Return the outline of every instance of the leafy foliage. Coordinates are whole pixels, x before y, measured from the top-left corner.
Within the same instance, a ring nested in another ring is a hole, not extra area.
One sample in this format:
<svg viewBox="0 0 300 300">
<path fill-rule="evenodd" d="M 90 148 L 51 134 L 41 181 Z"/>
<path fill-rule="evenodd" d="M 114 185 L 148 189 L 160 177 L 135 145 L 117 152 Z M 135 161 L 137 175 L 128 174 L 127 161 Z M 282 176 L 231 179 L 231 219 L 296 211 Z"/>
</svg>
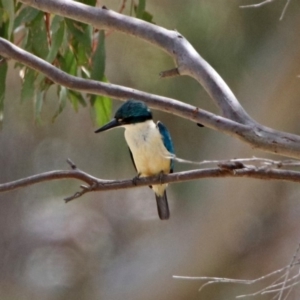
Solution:
<svg viewBox="0 0 300 300">
<path fill-rule="evenodd" d="M 108 82 L 105 72 L 105 62 L 106 58 L 105 49 L 105 32 L 96 30 L 89 25 L 78 22 L 65 18 L 42 12 L 38 10 L 24 5 L 14 0 L 0 0 L 0 35 L 28 51 L 50 63 L 69 74 L 99 81 Z M 76 112 L 81 107 L 90 106 L 92 119 L 97 125 L 101 125 L 106 122 L 110 117 L 112 107 L 110 98 L 98 95 L 89 95 L 68 89 L 58 85 L 56 89 L 58 97 L 58 107 L 52 119 L 54 121 L 66 107 L 68 100 Z M 34 70 L 20 64 L 16 62 L 16 67 L 21 69 L 19 73 L 22 81 L 22 85 L 20 97 L 22 104 L 33 100 L 35 109 L 35 119 L 38 124 L 41 120 L 41 113 L 47 92 L 54 83 L 41 74 Z M 139 0 L 137 4 L 132 0 L 131 3 L 135 16 L 151 23 L 153 16 L 146 11 L 146 0 Z M 7 64 L 5 62 L 0 65 L 0 123 L 3 118 L 3 114 L 5 90 L 5 82 L 7 70 Z M 80 0 L 83 4 L 94 6 L 96 5 L 97 0 Z"/>
</svg>

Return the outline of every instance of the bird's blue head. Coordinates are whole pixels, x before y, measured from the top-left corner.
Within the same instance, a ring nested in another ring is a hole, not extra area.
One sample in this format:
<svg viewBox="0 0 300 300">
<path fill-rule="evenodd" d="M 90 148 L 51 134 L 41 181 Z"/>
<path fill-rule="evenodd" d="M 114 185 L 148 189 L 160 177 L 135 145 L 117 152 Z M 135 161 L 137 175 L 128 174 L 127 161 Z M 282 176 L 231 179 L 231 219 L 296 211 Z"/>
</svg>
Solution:
<svg viewBox="0 0 300 300">
<path fill-rule="evenodd" d="M 130 100 L 126 101 L 116 112 L 113 120 L 103 126 L 94 132 L 97 132 L 95 133 L 101 132 L 117 127 L 132 124 L 141 123 L 152 119 L 152 114 L 150 110 L 143 102 L 130 99 Z"/>
</svg>

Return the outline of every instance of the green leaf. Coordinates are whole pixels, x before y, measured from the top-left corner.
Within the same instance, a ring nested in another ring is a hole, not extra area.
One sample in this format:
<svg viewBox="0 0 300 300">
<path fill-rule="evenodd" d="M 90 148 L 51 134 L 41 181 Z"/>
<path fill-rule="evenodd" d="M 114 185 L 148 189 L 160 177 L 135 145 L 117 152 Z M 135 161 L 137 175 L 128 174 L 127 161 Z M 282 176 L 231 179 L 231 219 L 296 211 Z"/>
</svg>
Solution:
<svg viewBox="0 0 300 300">
<path fill-rule="evenodd" d="M 40 11 L 34 8 L 25 6 L 21 11 L 20 11 L 15 19 L 14 25 L 14 29 L 15 29 L 21 25 L 21 24 L 25 24 L 30 22 L 35 18 L 36 18 L 38 14 Z"/>
<path fill-rule="evenodd" d="M 153 15 L 144 9 L 146 9 L 146 0 L 139 0 L 139 1 L 138 5 L 134 5 L 134 2 L 132 2 L 132 5 L 134 9 L 136 17 L 150 23 L 156 24 L 153 21 Z M 130 16 L 132 13 L 133 12 L 130 12 Z M 132 6 L 131 9 L 132 11 Z"/>
<path fill-rule="evenodd" d="M 65 20 L 67 27 L 67 31 L 69 35 L 69 40 L 73 49 L 74 49 L 74 53 L 76 53 L 76 58 L 79 66 L 80 65 L 88 66 L 89 62 L 90 55 L 92 51 L 92 27 L 88 25 L 78 22 L 73 21 L 68 19 L 65 19 Z"/>
<path fill-rule="evenodd" d="M 63 18 L 59 16 L 55 16 L 52 21 L 51 26 L 51 46 L 46 60 L 51 63 L 56 57 L 59 49 L 63 41 L 65 29 L 64 25 Z"/>
<path fill-rule="evenodd" d="M 7 19 L 7 15 L 5 14 L 4 9 L 0 7 L 0 37 L 8 38 L 8 32 L 9 22 L 5 19 Z"/>
<path fill-rule="evenodd" d="M 110 98 L 106 96 L 96 95 L 92 95 L 91 98 L 91 102 L 93 103 L 92 108 L 92 117 L 95 123 L 99 126 L 101 126 L 108 122 L 110 119 L 112 106 L 112 102 Z"/>
<path fill-rule="evenodd" d="M 40 12 L 34 20 L 30 23 L 29 28 L 29 33 L 27 41 L 25 48 L 26 50 L 31 51 L 38 56 L 42 58 L 47 59 L 46 58 L 48 54 L 48 48 L 47 31 L 44 19 L 44 13 Z"/>
<path fill-rule="evenodd" d="M 71 75 L 76 75 L 77 73 L 77 62 L 73 52 L 72 52 L 69 47 L 63 56 L 59 56 L 59 62 L 62 70 L 66 72 Z M 67 96 L 76 112 L 78 111 L 79 104 L 80 104 L 85 107 L 87 105 L 81 93 L 72 90 L 68 90 L 67 92 Z"/>
<path fill-rule="evenodd" d="M 146 0 L 139 0 L 139 1 L 136 11 L 136 17 L 142 19 L 144 11 L 145 11 L 146 5 Z"/>
<path fill-rule="evenodd" d="M 24 102 L 28 100 L 32 100 L 34 97 L 35 88 L 34 87 L 35 75 L 35 71 L 31 69 L 27 68 L 26 68 L 25 72 L 24 79 L 22 86 L 21 93 L 21 102 Z"/>
<path fill-rule="evenodd" d="M 75 111 L 78 112 L 78 109 L 80 103 L 83 107 L 84 107 L 88 106 L 87 105 L 81 93 L 72 90 L 68 90 L 68 97 Z"/>
<path fill-rule="evenodd" d="M 91 37 L 87 34 L 87 29 L 88 25 L 78 22 L 73 21 L 69 19 L 65 19 L 66 24 L 68 29 L 70 32 L 77 40 L 79 42 L 84 46 L 87 47 L 91 47 Z"/>
<path fill-rule="evenodd" d="M 87 5 L 94 6 L 96 5 L 97 0 L 77 0 L 77 2 L 80 2 Z"/>
<path fill-rule="evenodd" d="M 153 15 L 146 11 L 144 11 L 141 19 L 150 23 L 155 23 L 151 20 L 153 20 Z"/>
<path fill-rule="evenodd" d="M 111 98 L 107 96 L 97 95 L 90 95 L 91 110 L 92 116 L 93 121 L 99 126 L 103 125 L 110 120 L 112 107 L 112 103 Z M 103 76 L 102 81 L 107 82 L 109 82 L 108 81 L 105 76 Z"/>
<path fill-rule="evenodd" d="M 44 100 L 45 92 L 46 91 L 43 91 L 37 90 L 35 96 L 35 122 L 39 124 L 41 123 L 41 112 Z"/>
<path fill-rule="evenodd" d="M 105 60 L 106 56 L 105 49 L 105 35 L 104 31 L 100 31 L 99 33 L 97 46 L 92 59 L 92 64 L 91 79 L 107 82 L 107 80 L 105 77 Z M 110 98 L 106 96 L 96 95 L 91 95 L 90 100 L 92 112 L 92 117 L 94 122 L 99 126 L 100 126 L 107 122 L 110 118 L 112 103 Z"/>
<path fill-rule="evenodd" d="M 91 79 L 99 80 L 103 80 L 105 71 L 105 61 L 106 57 L 105 48 L 105 35 L 104 31 L 101 30 L 99 33 L 97 46 L 92 58 L 92 62 Z"/>
<path fill-rule="evenodd" d="M 66 88 L 62 86 L 59 86 L 59 106 L 55 114 L 52 118 L 52 122 L 54 122 L 59 115 L 64 109 L 66 105 L 67 100 L 67 96 L 68 92 Z"/>
<path fill-rule="evenodd" d="M 2 4 L 4 9 L 7 13 L 9 17 L 9 23 L 8 30 L 7 35 L 8 33 L 8 38 L 10 39 L 13 29 L 15 13 L 14 10 L 14 1 L 12 0 L 2 0 Z"/>
<path fill-rule="evenodd" d="M 60 65 L 62 70 L 71 75 L 76 75 L 77 71 L 77 64 L 76 59 L 73 52 L 72 52 L 70 48 L 68 48 L 65 53 L 64 56 L 60 56 L 58 57 Z"/>
<path fill-rule="evenodd" d="M 77 64 L 80 66 L 84 66 L 88 67 L 89 63 L 89 59 L 91 51 L 91 49 L 88 49 L 80 46 L 80 43 L 76 43 L 75 50 L 77 60 Z"/>
<path fill-rule="evenodd" d="M 1 61 L 0 66 L 0 128 L 2 128 L 3 119 L 4 115 L 4 104 L 5 94 L 6 82 L 7 68 L 8 70 L 7 62 L 5 61 Z"/>
</svg>

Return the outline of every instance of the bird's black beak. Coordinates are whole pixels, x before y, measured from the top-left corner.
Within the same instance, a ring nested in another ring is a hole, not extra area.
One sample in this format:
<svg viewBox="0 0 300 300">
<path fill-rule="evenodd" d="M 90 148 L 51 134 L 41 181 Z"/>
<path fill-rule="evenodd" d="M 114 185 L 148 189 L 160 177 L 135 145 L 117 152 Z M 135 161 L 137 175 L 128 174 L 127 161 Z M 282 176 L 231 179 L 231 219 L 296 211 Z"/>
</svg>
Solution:
<svg viewBox="0 0 300 300">
<path fill-rule="evenodd" d="M 117 121 L 119 120 L 113 119 L 111 121 L 95 131 L 95 133 L 103 132 L 104 131 L 117 127 L 123 125 L 119 122 Z"/>
</svg>

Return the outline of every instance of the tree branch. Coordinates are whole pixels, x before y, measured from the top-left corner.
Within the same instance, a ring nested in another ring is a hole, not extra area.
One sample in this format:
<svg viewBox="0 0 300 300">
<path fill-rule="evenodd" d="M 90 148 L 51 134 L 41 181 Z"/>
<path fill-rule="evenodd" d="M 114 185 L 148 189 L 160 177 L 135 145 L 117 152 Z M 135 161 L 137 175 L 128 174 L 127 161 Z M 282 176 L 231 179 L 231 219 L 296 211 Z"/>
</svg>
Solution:
<svg viewBox="0 0 300 300">
<path fill-rule="evenodd" d="M 240 8 L 258 8 L 275 1 L 276 0 L 267 0 L 260 2 L 260 3 L 244 5 L 241 5 Z M 281 15 L 279 19 L 281 21 L 283 20 L 284 16 L 288 6 L 289 6 L 291 0 L 286 0 L 286 2 L 281 14 Z"/>
<path fill-rule="evenodd" d="M 299 136 L 274 130 L 260 125 L 255 122 L 248 125 L 241 124 L 226 118 L 211 113 L 194 106 L 169 98 L 147 93 L 130 88 L 117 85 L 80 78 L 68 74 L 58 69 L 49 63 L 30 53 L 24 50 L 4 39 L 0 37 L 0 55 L 6 58 L 11 58 L 32 68 L 40 72 L 56 83 L 64 86 L 68 88 L 93 94 L 100 94 L 124 100 L 131 98 L 139 99 L 145 102 L 151 107 L 167 112 L 171 113 L 198 123 L 202 123 L 207 127 L 217 130 L 232 136 L 238 138 L 256 148 L 266 151 L 291 157 L 300 158 L 300 138 Z"/>
<path fill-rule="evenodd" d="M 259 3 L 253 4 L 244 5 L 241 5 L 240 8 L 257 8 L 265 5 L 275 1 L 276 0 L 266 0 Z"/>
<path fill-rule="evenodd" d="M 105 95 L 124 100 L 130 98 L 139 99 L 147 103 L 150 107 L 168 112 L 201 124 L 240 139 L 253 147 L 269 152 L 300 159 L 300 137 L 293 134 L 277 131 L 257 123 L 247 114 L 224 81 L 210 65 L 201 57 L 187 40 L 176 31 L 168 30 L 153 24 L 148 23 L 138 19 L 122 15 L 107 9 L 97 8 L 89 6 L 73 1 L 45 0 L 20 0 L 24 3 L 47 12 L 55 13 L 59 15 L 90 24 L 98 28 L 111 29 L 135 36 L 159 47 L 173 57 L 177 65 L 177 69 L 180 75 L 189 75 L 202 84 L 220 110 L 224 117 L 218 116 L 194 106 L 169 98 L 151 94 L 125 87 L 75 77 L 65 73 L 39 58 L 0 38 L 0 55 L 6 58 L 11 58 L 28 66 L 42 73 L 54 82 L 68 88 L 95 94 Z"/>
<path fill-rule="evenodd" d="M 217 72 L 203 59 L 186 39 L 175 30 L 169 30 L 142 20 L 120 14 L 109 9 L 97 8 L 85 5 L 75 1 L 47 0 L 21 0 L 20 2 L 44 11 L 73 19 L 85 23 L 90 24 L 99 29 L 111 29 L 137 37 L 158 47 L 170 55 L 176 62 L 180 74 L 190 76 L 197 80 L 206 90 L 219 108 L 224 116 L 236 121 L 246 124 L 248 119 L 251 120 L 227 85 Z"/>
<path fill-rule="evenodd" d="M 65 198 L 67 202 L 81 196 L 86 193 L 94 191 L 102 191 L 122 189 L 133 188 L 141 186 L 146 186 L 165 183 L 176 183 L 205 178 L 244 177 L 257 179 L 270 180 L 283 180 L 293 182 L 300 182 L 300 171 L 296 171 L 284 169 L 275 169 L 287 165 L 294 165 L 289 162 L 280 164 L 278 161 L 267 160 L 258 158 L 251 158 L 249 159 L 237 159 L 225 161 L 204 161 L 203 164 L 213 163 L 218 165 L 218 167 L 209 168 L 186 171 L 165 175 L 135 178 L 135 180 L 131 179 L 119 180 L 106 180 L 95 177 L 77 168 L 74 163 L 71 162 L 72 170 L 60 170 L 47 172 L 31 176 L 11 182 L 0 184 L 0 193 L 17 189 L 47 181 L 62 179 L 76 179 L 88 184 L 88 186 L 82 185 L 80 186 L 82 190 L 69 197 Z M 245 165 L 244 162 L 251 162 L 260 163 L 260 166 L 250 165 Z"/>
<path fill-rule="evenodd" d="M 275 277 L 276 279 L 272 283 L 253 293 L 245 294 L 237 296 L 236 298 L 242 298 L 251 297 L 268 294 L 276 294 L 272 299 L 279 299 L 277 300 L 287 299 L 293 287 L 300 283 L 299 276 L 300 278 L 299 266 L 300 262 L 299 257 L 300 244 L 298 244 L 297 248 L 293 256 L 292 260 L 290 264 L 280 269 L 274 271 L 255 279 L 250 280 L 244 279 L 237 279 L 217 277 L 211 277 L 203 276 L 199 277 L 183 276 L 174 275 L 173 278 L 177 279 L 207 281 L 199 287 L 199 292 L 203 290 L 207 286 L 217 283 L 231 283 L 249 285 L 253 285 L 259 282 L 261 283 L 267 279 Z M 291 271 L 294 271 L 297 266 L 296 274 L 291 276 Z M 284 295 L 284 292 L 288 292 Z"/>
</svg>

